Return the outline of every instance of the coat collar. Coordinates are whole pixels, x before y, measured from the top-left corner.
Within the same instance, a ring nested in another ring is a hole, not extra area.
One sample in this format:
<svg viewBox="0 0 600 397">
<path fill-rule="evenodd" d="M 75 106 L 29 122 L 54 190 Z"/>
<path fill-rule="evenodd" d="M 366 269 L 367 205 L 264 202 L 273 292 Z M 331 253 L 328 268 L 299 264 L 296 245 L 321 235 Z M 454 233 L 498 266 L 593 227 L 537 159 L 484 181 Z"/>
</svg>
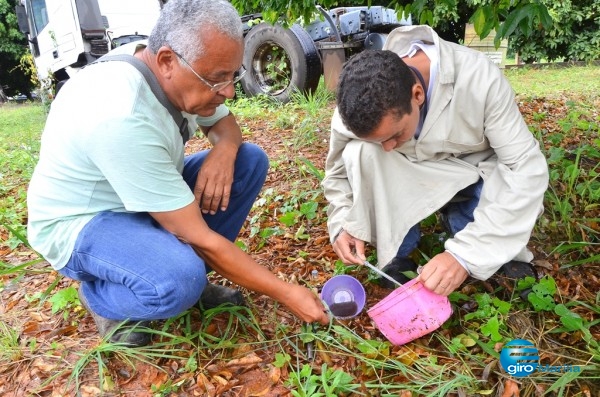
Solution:
<svg viewBox="0 0 600 397">
<path fill-rule="evenodd" d="M 405 53 L 409 49 L 412 42 L 416 40 L 420 40 L 426 43 L 434 44 L 437 49 L 440 68 L 440 73 L 438 76 L 438 82 L 441 84 L 453 84 L 455 75 L 454 66 L 454 55 L 450 49 L 440 46 L 440 39 L 436 32 L 430 27 L 426 25 L 415 25 L 413 26 L 405 26 L 396 28 L 389 34 L 383 47 L 384 50 L 389 50 L 400 54 Z"/>
</svg>

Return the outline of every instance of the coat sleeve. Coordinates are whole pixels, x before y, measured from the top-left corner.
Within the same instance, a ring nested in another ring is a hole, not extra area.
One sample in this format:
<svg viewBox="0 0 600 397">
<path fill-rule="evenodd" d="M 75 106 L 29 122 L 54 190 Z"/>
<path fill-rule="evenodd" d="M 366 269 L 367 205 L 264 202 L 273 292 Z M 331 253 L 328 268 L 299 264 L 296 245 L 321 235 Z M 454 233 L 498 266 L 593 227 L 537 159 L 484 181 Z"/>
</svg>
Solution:
<svg viewBox="0 0 600 397">
<path fill-rule="evenodd" d="M 343 227 L 345 217 L 352 205 L 353 201 L 352 189 L 348 177 L 343 157 L 343 154 L 346 144 L 352 139 L 342 132 L 348 133 L 336 109 L 332 118 L 331 128 L 330 145 L 325 167 L 325 176 L 322 182 L 325 197 L 328 201 L 328 230 L 332 244 Z"/>
<path fill-rule="evenodd" d="M 497 162 L 486 177 L 479 203 L 474 212 L 474 220 L 444 244 L 446 249 L 464 259 L 471 274 L 476 278 L 485 280 L 495 273 L 504 263 L 514 259 L 528 261 L 533 258 L 526 247 L 536 221 L 543 209 L 543 199 L 548 183 L 548 173 L 547 162 L 539 147 L 539 143 L 529 130 L 517 106 L 512 88 L 499 69 L 493 65 L 489 65 L 487 72 L 489 85 L 484 98 L 484 134 L 497 157 Z M 485 164 L 480 164 L 480 168 L 485 168 Z"/>
</svg>

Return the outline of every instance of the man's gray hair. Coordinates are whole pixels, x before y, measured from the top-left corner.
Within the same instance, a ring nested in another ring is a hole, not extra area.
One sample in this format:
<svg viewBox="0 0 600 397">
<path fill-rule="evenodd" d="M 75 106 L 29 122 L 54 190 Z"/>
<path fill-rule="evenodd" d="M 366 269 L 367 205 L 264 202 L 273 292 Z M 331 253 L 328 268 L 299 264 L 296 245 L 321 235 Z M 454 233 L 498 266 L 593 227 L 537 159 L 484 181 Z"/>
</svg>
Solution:
<svg viewBox="0 0 600 397">
<path fill-rule="evenodd" d="M 168 46 L 178 53 L 189 62 L 193 62 L 200 58 L 206 44 L 201 32 L 213 29 L 234 40 L 243 40 L 243 28 L 240 17 L 236 9 L 227 0 L 169 0 L 164 6 L 148 40 L 148 46 L 155 55 L 162 46 Z"/>
</svg>

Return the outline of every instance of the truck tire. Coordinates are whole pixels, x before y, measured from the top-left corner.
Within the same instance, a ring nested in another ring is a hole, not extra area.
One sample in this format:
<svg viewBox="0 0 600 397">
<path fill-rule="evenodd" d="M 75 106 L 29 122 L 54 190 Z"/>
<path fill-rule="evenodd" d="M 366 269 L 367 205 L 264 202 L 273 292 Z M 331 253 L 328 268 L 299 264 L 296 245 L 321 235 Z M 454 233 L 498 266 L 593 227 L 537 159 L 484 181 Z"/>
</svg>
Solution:
<svg viewBox="0 0 600 397">
<path fill-rule="evenodd" d="M 254 96 L 260 94 L 265 94 L 279 101 L 284 103 L 289 101 L 292 93 L 297 89 L 303 92 L 312 92 L 317 88 L 322 72 L 321 60 L 316 46 L 307 32 L 298 25 L 294 25 L 289 29 L 285 29 L 281 26 L 262 23 L 251 29 L 245 37 L 245 49 L 243 59 L 243 65 L 248 71 L 241 81 L 242 87 L 247 96 Z"/>
</svg>

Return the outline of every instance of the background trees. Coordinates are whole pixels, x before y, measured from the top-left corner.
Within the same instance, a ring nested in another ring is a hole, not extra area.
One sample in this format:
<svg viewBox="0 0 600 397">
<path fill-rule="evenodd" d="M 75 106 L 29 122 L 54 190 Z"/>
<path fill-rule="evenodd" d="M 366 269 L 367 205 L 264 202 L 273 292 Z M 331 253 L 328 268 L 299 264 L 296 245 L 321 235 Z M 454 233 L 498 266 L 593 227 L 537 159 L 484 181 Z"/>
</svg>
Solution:
<svg viewBox="0 0 600 397">
<path fill-rule="evenodd" d="M 565 0 L 561 1 L 547 0 L 540 1 L 547 6 L 549 13 L 552 17 L 552 27 L 545 29 L 536 29 L 529 33 L 517 29 L 510 38 L 509 43 L 510 48 L 517 52 L 523 61 L 527 63 L 536 61 L 547 60 L 590 61 L 600 59 L 600 0 Z"/>
<path fill-rule="evenodd" d="M 435 28 L 442 38 L 459 43 L 464 37 L 465 23 L 472 22 L 477 33 L 484 38 L 493 28 L 497 33 L 496 39 L 498 44 L 501 38 L 508 38 L 511 50 L 518 53 L 524 62 L 564 60 L 569 61 L 581 60 L 588 61 L 600 59 L 600 0 L 412 0 L 402 0 L 380 1 L 372 0 L 368 4 L 388 6 L 413 17 L 413 23 L 427 24 Z M 315 15 L 314 1 L 260 0 L 231 0 L 233 4 L 243 13 L 251 13 L 261 9 L 266 20 L 274 22 L 281 16 L 288 21 L 295 21 L 298 17 L 308 21 Z M 317 3 L 326 8 L 340 5 L 336 0 L 322 0 Z M 364 0 L 350 0 L 341 3 L 345 5 L 364 5 Z"/>
<path fill-rule="evenodd" d="M 32 79 L 34 75 L 27 58 L 29 53 L 25 36 L 18 30 L 17 23 L 17 19 L 14 11 L 17 0 L 0 0 L 0 102 L 8 96 L 12 96 L 21 93 L 28 96 L 31 100 L 31 92 L 35 85 Z"/>
</svg>

